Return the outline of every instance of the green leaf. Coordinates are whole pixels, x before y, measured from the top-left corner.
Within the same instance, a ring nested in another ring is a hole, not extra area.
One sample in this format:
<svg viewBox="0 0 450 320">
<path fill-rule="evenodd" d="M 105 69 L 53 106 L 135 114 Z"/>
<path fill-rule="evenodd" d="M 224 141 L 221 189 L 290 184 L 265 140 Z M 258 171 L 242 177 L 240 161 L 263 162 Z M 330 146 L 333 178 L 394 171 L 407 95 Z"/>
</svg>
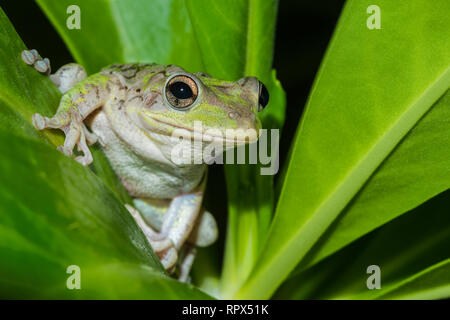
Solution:
<svg viewBox="0 0 450 320">
<path fill-rule="evenodd" d="M 203 294 L 164 275 L 158 259 L 153 253 L 145 237 L 116 196 L 89 170 L 50 147 L 36 141 L 0 132 L 0 152 L 4 155 L 0 162 L 0 251 L 2 258 L 0 262 L 0 295 L 5 298 L 120 298 L 124 299 L 205 298 Z M 67 290 L 66 285 L 67 275 L 66 268 L 71 265 L 78 265 L 81 270 L 81 290 Z"/>
<path fill-rule="evenodd" d="M 418 274 L 406 280 L 390 290 L 389 292 L 378 297 L 378 299 L 396 299 L 413 300 L 424 299 L 422 300 L 431 299 L 441 299 L 450 297 L 450 259 L 448 259 L 432 266 Z"/>
<path fill-rule="evenodd" d="M 399 294 L 394 296 L 393 293 L 413 280 L 418 279 L 438 265 L 449 258 L 448 249 L 450 245 L 450 216 L 448 212 L 448 204 L 450 200 L 450 190 L 437 196 L 415 209 L 395 219 L 361 238 L 345 248 L 285 281 L 275 295 L 275 299 L 375 299 L 388 297 L 396 299 L 405 298 Z M 439 298 L 450 297 L 447 278 L 443 276 L 428 282 L 426 289 L 422 286 L 410 289 L 404 292 L 416 298 L 424 299 L 432 298 L 428 294 L 422 295 L 425 291 L 439 293 Z M 367 290 L 366 281 L 370 275 L 366 271 L 369 265 L 376 265 L 380 267 L 381 290 Z"/>
<path fill-rule="evenodd" d="M 271 102 L 261 115 L 265 128 L 279 128 L 283 122 L 285 101 L 284 92 L 272 69 L 272 64 L 274 33 L 278 1 L 256 0 L 215 2 L 200 0 L 193 1 L 173 0 L 144 1 L 106 0 L 100 1 L 38 0 L 39 4 L 55 26 L 78 62 L 87 67 L 89 72 L 94 72 L 103 66 L 113 62 L 149 61 L 164 64 L 176 64 L 191 71 L 204 71 L 215 77 L 231 80 L 236 80 L 244 76 L 256 76 L 267 85 L 271 97 Z M 226 166 L 227 186 L 230 212 L 221 295 L 228 298 L 245 279 L 253 266 L 269 227 L 273 209 L 273 176 L 260 176 L 260 167 L 255 165 Z M 82 16 L 81 30 L 70 30 L 65 27 L 68 15 L 64 12 L 69 4 L 76 4 L 80 6 Z M 252 195 L 243 198 L 242 194 Z"/>
<path fill-rule="evenodd" d="M 415 207 L 424 201 L 449 188 L 450 182 L 450 90 L 438 100 L 427 114 L 416 125 L 369 179 L 361 190 L 300 264 L 298 269 L 309 267 L 358 238 L 390 220 Z"/>
<path fill-rule="evenodd" d="M 197 42 L 191 26 L 183 0 L 136 0 L 132 1 L 120 0 L 102 0 L 98 1 L 84 0 L 71 1 L 67 0 L 37 0 L 38 3 L 54 25 L 78 62 L 85 67 L 88 73 L 98 72 L 102 68 L 112 63 L 135 62 L 155 62 L 161 64 L 176 64 L 185 67 L 192 71 L 199 71 L 204 70 Z M 81 29 L 67 29 L 66 20 L 70 15 L 65 12 L 70 5 L 79 5 L 81 14 Z"/>
<path fill-rule="evenodd" d="M 449 2 L 444 0 L 431 2 L 423 0 L 412 3 L 400 3 L 389 1 L 378 1 L 377 5 L 381 8 L 381 29 L 369 30 L 364 23 L 367 18 L 366 10 L 373 2 L 362 0 L 347 2 L 310 96 L 302 122 L 297 133 L 273 224 L 262 252 L 250 277 L 234 298 L 268 298 L 319 239 L 339 214 L 365 186 L 373 174 L 450 86 L 450 54 L 447 43 L 450 36 L 448 12 L 450 8 Z M 421 171 L 405 165 L 404 161 L 400 164 L 398 178 L 420 175 L 425 186 L 407 185 L 410 180 L 398 182 L 408 190 L 409 197 L 399 196 L 404 190 L 398 188 L 378 206 L 384 210 L 371 210 L 371 215 L 352 226 L 352 230 L 360 228 L 360 224 L 369 223 L 365 230 L 370 230 L 429 198 L 433 195 L 448 188 L 448 169 L 437 178 L 433 165 L 438 161 L 442 161 L 440 149 L 450 148 L 448 137 L 441 133 L 434 139 L 440 139 L 427 148 L 432 164 L 421 167 Z M 368 207 L 361 203 L 360 208 L 365 216 Z M 412 24 L 411 17 L 419 17 Z M 348 238 L 340 244 L 348 243 Z M 337 240 L 330 238 L 330 243 Z"/>
<path fill-rule="evenodd" d="M 165 299 L 210 298 L 199 291 L 169 278 L 165 273 L 158 259 L 152 251 L 146 238 L 115 193 L 90 170 L 58 152 L 49 142 L 60 143 L 63 139 L 51 132 L 37 133 L 30 124 L 32 112 L 53 113 L 58 103 L 59 94 L 48 78 L 41 75 L 21 61 L 20 53 L 24 46 L 0 8 L 0 109 L 7 119 L 0 122 L 0 227 L 0 296 L 4 298 L 100 298 L 107 299 L 118 298 Z M 70 265 L 78 265 L 81 271 L 81 290 L 68 290 L 65 284 L 69 276 L 66 271 Z M 97 169 L 108 170 L 100 165 Z"/>
<path fill-rule="evenodd" d="M 34 113 L 38 112 L 49 116 L 54 114 L 58 106 L 61 95 L 49 78 L 40 74 L 23 62 L 21 58 L 21 51 L 26 48 L 2 11 L 0 26 L 1 30 L 0 37 L 0 74 L 5 75 L 0 78 L 0 128 L 15 134 L 42 139 L 56 146 L 62 144 L 64 140 L 62 132 L 58 130 L 51 130 L 37 131 L 31 124 L 31 118 Z M 91 167 L 120 198 L 123 202 L 130 202 L 128 195 L 113 172 L 103 153 L 99 150 L 98 146 L 93 146 L 94 163 Z"/>
<path fill-rule="evenodd" d="M 58 137 L 53 131 L 47 131 L 39 132 L 35 130 L 31 124 L 31 115 L 36 112 L 51 113 L 55 110 L 59 102 L 60 94 L 58 90 L 48 78 L 43 76 L 24 63 L 21 58 L 21 52 L 25 47 L 7 18 L 3 11 L 0 8 L 0 102 L 1 108 L 0 127 L 12 133 L 35 138 L 41 138 L 59 145 L 63 140 L 60 134 Z"/>
</svg>

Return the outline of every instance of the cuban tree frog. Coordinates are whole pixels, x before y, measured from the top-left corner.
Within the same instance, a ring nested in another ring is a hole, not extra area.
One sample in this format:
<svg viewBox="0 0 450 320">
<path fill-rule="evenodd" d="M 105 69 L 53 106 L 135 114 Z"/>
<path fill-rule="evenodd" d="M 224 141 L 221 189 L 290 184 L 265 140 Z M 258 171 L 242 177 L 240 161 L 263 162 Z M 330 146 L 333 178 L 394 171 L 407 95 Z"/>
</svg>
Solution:
<svg viewBox="0 0 450 320">
<path fill-rule="evenodd" d="M 61 129 L 65 135 L 65 143 L 57 148 L 67 156 L 72 156 L 75 145 L 82 154 L 74 159 L 87 167 L 93 160 L 88 145 L 98 141 L 116 174 L 133 199 L 133 203 L 126 206 L 145 235 L 167 271 L 172 274 L 176 269 L 180 281 L 187 281 L 190 268 L 194 259 L 196 246 L 208 246 L 217 239 L 217 225 L 212 215 L 201 207 L 206 180 L 206 163 L 190 161 L 203 152 L 204 147 L 212 142 L 229 144 L 226 130 L 231 129 L 237 132 L 233 139 L 234 145 L 255 142 L 259 134 L 244 136 L 238 132 L 252 130 L 258 133 L 261 126 L 257 113 L 268 104 L 268 91 L 255 77 L 247 77 L 234 82 L 215 79 L 204 73 L 190 73 L 177 66 L 139 63 L 112 65 L 88 77 L 82 66 L 75 64 L 69 64 L 62 67 L 54 74 L 50 75 L 50 65 L 48 59 L 42 59 L 36 50 L 26 50 L 22 52 L 23 60 L 51 78 L 63 94 L 56 114 L 51 118 L 38 114 L 33 114 L 32 121 L 36 129 L 55 128 Z M 174 151 L 175 146 L 179 146 L 181 139 L 188 151 L 179 156 Z M 172 138 L 176 130 L 182 131 L 187 139 Z M 191 159 L 180 159 L 186 155 Z"/>
</svg>

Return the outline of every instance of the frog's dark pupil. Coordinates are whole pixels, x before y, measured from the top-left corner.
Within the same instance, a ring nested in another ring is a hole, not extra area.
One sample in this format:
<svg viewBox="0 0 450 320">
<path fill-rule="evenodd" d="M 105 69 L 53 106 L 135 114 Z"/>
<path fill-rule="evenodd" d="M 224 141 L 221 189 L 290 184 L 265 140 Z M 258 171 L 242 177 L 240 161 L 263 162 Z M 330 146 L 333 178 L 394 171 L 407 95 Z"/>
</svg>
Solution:
<svg viewBox="0 0 450 320">
<path fill-rule="evenodd" d="M 177 98 L 180 99 L 188 99 L 193 97 L 193 92 L 189 85 L 183 82 L 179 81 L 171 84 L 169 88 L 170 92 Z"/>
<path fill-rule="evenodd" d="M 260 83 L 260 90 L 259 103 L 263 108 L 268 104 L 269 100 L 269 94 L 267 89 L 264 84 Z"/>
</svg>

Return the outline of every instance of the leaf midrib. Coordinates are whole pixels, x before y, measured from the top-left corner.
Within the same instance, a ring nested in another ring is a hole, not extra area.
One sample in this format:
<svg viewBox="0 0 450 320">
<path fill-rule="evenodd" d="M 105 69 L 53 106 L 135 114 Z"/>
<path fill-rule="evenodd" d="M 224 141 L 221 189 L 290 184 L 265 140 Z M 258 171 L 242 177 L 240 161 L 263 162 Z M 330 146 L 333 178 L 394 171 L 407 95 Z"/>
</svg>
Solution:
<svg viewBox="0 0 450 320">
<path fill-rule="evenodd" d="M 349 170 L 342 181 L 338 183 L 334 189 L 304 223 L 285 244 L 281 246 L 279 251 L 273 255 L 269 263 L 266 263 L 262 269 L 258 270 L 258 275 L 270 273 L 270 270 L 278 270 L 274 266 L 281 261 L 283 265 L 287 264 L 279 258 L 288 255 L 301 235 L 312 244 L 307 246 L 302 246 L 300 254 L 297 250 L 293 260 L 300 261 L 313 244 L 339 214 L 345 206 L 361 188 L 371 175 L 401 140 L 415 125 L 426 112 L 432 107 L 434 102 L 446 91 L 450 83 L 450 67 L 448 67 L 424 92 L 413 104 L 409 106 L 393 124 L 390 128 L 386 130 L 374 144 L 360 161 Z M 276 288 L 276 287 L 292 269 L 296 265 L 294 264 L 277 279 L 277 283 L 271 288 L 265 292 L 262 290 L 264 297 L 268 297 Z M 309 225 L 319 225 L 321 221 L 322 227 L 316 236 L 305 237 L 304 232 L 311 232 Z M 255 275 L 240 294 L 248 298 L 245 293 L 245 288 L 251 288 L 253 284 L 259 277 Z M 323 221 L 322 216 L 332 218 Z"/>
</svg>

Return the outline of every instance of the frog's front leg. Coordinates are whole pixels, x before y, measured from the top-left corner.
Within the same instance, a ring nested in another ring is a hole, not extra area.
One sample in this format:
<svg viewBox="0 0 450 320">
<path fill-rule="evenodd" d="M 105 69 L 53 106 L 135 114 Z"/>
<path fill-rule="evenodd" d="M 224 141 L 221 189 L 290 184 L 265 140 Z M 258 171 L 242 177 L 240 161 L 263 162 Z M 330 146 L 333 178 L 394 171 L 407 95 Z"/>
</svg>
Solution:
<svg viewBox="0 0 450 320">
<path fill-rule="evenodd" d="M 86 117 L 95 110 L 104 105 L 110 96 L 109 76 L 101 74 L 94 74 L 77 84 L 63 95 L 58 109 L 56 113 L 53 117 L 49 118 L 37 113 L 33 115 L 32 120 L 34 126 L 39 130 L 46 128 L 58 128 L 65 132 L 66 138 L 63 146 L 59 146 L 58 149 L 68 156 L 72 156 L 73 148 L 77 145 L 79 150 L 83 152 L 83 156 L 76 157 L 77 161 L 84 165 L 89 165 L 93 160 L 88 145 L 95 142 L 95 136 L 89 132 L 83 122 Z M 115 98 L 119 97 L 126 93 L 119 91 L 122 89 L 117 89 L 115 93 Z"/>
</svg>

